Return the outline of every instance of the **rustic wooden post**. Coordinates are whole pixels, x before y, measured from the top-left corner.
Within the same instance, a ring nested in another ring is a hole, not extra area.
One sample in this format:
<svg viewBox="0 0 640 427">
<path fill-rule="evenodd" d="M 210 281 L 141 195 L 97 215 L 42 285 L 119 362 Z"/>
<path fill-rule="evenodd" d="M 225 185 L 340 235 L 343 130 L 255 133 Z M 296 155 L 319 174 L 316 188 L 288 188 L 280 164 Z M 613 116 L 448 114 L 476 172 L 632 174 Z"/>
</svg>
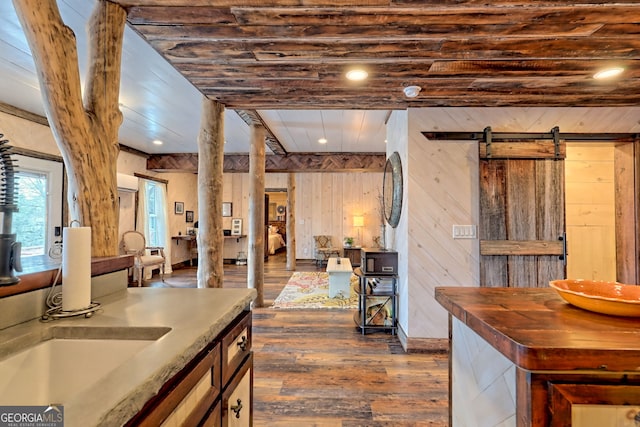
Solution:
<svg viewBox="0 0 640 427">
<path fill-rule="evenodd" d="M 256 307 L 262 307 L 264 303 L 264 267 L 265 245 L 265 205 L 264 201 L 265 193 L 265 130 L 263 126 L 258 124 L 251 124 L 251 141 L 249 157 L 249 210 L 248 214 L 249 218 L 248 238 L 249 242 L 248 257 L 248 287 L 256 289 L 258 294 L 254 303 Z"/>
<path fill-rule="evenodd" d="M 287 241 L 286 254 L 287 258 L 286 261 L 286 270 L 293 271 L 296 269 L 296 250 L 295 227 L 295 208 L 296 186 L 296 179 L 294 173 L 289 173 L 287 179 L 287 195 L 288 193 L 287 202 L 287 208 L 286 231 Z"/>
<path fill-rule="evenodd" d="M 14 0 L 14 6 L 33 55 L 43 97 L 46 116 L 67 169 L 68 187 L 67 197 L 71 220 L 78 220 L 81 224 L 92 228 L 92 256 L 113 256 L 118 254 L 118 215 L 116 169 L 118 153 L 118 130 L 123 117 L 119 109 L 119 94 L 122 44 L 126 13 L 119 5 L 106 1 L 98 0 L 89 22 L 89 68 L 83 104 L 75 35 L 63 22 L 55 0 Z"/>
<path fill-rule="evenodd" d="M 223 242 L 222 219 L 222 186 L 224 150 L 224 105 L 204 97 L 201 118 L 201 127 L 198 139 L 198 215 L 199 219 L 198 238 L 198 277 L 197 284 L 198 288 L 219 288 L 223 286 Z"/>
</svg>

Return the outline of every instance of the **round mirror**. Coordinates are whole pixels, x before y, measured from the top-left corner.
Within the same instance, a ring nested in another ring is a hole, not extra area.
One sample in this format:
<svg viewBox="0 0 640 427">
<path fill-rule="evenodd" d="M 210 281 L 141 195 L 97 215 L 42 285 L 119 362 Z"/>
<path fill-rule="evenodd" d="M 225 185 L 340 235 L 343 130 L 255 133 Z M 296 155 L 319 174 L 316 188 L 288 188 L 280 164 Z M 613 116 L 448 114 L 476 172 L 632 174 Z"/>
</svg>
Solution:
<svg viewBox="0 0 640 427">
<path fill-rule="evenodd" d="M 389 156 L 386 162 L 383 177 L 383 195 L 384 215 L 386 220 L 391 227 L 395 228 L 399 223 L 401 212 L 402 204 L 403 182 L 401 160 L 398 152 L 395 152 Z"/>
</svg>

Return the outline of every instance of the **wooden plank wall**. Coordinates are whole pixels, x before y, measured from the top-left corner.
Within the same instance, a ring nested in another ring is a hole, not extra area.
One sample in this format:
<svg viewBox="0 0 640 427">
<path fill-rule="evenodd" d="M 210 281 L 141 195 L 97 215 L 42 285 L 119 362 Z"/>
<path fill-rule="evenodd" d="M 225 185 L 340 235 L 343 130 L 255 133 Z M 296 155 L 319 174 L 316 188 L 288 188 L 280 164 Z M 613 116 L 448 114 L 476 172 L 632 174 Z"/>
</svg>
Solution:
<svg viewBox="0 0 640 427">
<path fill-rule="evenodd" d="M 408 127 L 408 162 L 403 166 L 407 187 L 406 198 L 403 209 L 408 217 L 407 236 L 396 238 L 407 240 L 407 277 L 400 298 L 400 311 L 401 327 L 409 336 L 408 347 L 424 347 L 426 343 L 418 342 L 418 337 L 443 338 L 448 336 L 447 312 L 434 300 L 435 286 L 479 286 L 479 239 L 452 239 L 452 225 L 477 225 L 479 220 L 478 157 L 478 147 L 476 142 L 427 141 L 419 132 L 428 129 L 447 129 L 459 127 L 421 110 L 409 110 Z M 391 127 L 396 113 L 389 122 Z"/>
<path fill-rule="evenodd" d="M 567 277 L 578 278 L 598 280 L 616 280 L 615 207 L 614 166 L 614 144 L 583 144 L 573 143 L 567 145 L 567 158 L 565 164 L 566 202 L 566 215 L 568 252 Z"/>
<path fill-rule="evenodd" d="M 365 225 L 359 233 L 364 247 L 373 245 L 373 237 L 379 235 L 380 225 L 377 209 L 377 196 L 382 186 L 382 173 L 298 173 L 296 177 L 296 246 L 296 259 L 313 259 L 313 236 L 320 234 L 332 235 L 334 246 L 341 246 L 344 236 L 358 236 L 358 229 L 353 226 L 353 215 L 364 215 Z M 244 223 L 248 217 L 248 174 L 232 173 L 224 175 L 223 186 L 223 200 L 233 202 L 233 218 L 243 218 L 243 235 L 247 229 Z M 271 173 L 266 175 L 265 188 L 287 188 L 287 173 Z M 230 228 L 231 218 L 223 218 L 223 228 Z"/>
</svg>

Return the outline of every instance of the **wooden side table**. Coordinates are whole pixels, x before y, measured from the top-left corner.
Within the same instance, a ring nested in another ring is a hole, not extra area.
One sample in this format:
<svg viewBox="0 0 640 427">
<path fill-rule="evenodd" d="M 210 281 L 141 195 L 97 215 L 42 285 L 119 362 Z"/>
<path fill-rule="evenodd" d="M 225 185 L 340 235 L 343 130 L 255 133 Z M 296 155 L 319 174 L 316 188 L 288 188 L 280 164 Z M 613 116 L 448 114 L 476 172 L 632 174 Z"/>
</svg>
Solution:
<svg viewBox="0 0 640 427">
<path fill-rule="evenodd" d="M 361 262 L 361 248 L 359 247 L 343 247 L 343 255 L 344 257 L 349 259 L 352 266 L 353 267 L 359 267 Z"/>
<path fill-rule="evenodd" d="M 188 242 L 189 246 L 189 260 L 190 266 L 193 266 L 193 258 L 195 254 L 196 260 L 198 255 L 197 244 L 197 237 L 194 235 L 187 234 L 185 235 L 172 236 L 172 240 L 176 240 L 176 244 L 180 245 L 179 244 L 181 240 Z"/>
</svg>

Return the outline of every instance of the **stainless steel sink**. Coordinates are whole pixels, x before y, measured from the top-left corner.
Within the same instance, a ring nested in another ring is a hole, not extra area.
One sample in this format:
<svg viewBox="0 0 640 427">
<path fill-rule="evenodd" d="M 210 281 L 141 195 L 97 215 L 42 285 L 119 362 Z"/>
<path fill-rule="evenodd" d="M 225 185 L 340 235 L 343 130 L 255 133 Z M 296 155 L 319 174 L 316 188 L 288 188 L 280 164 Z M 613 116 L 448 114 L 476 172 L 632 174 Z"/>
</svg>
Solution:
<svg viewBox="0 0 640 427">
<path fill-rule="evenodd" d="M 5 405 L 47 405 L 52 403 L 63 404 L 70 399 L 124 363 L 130 358 L 169 332 L 171 328 L 161 327 L 116 327 L 50 326 L 44 335 L 30 344 L 27 338 L 20 342 L 20 348 L 0 361 L 0 404 Z"/>
</svg>

